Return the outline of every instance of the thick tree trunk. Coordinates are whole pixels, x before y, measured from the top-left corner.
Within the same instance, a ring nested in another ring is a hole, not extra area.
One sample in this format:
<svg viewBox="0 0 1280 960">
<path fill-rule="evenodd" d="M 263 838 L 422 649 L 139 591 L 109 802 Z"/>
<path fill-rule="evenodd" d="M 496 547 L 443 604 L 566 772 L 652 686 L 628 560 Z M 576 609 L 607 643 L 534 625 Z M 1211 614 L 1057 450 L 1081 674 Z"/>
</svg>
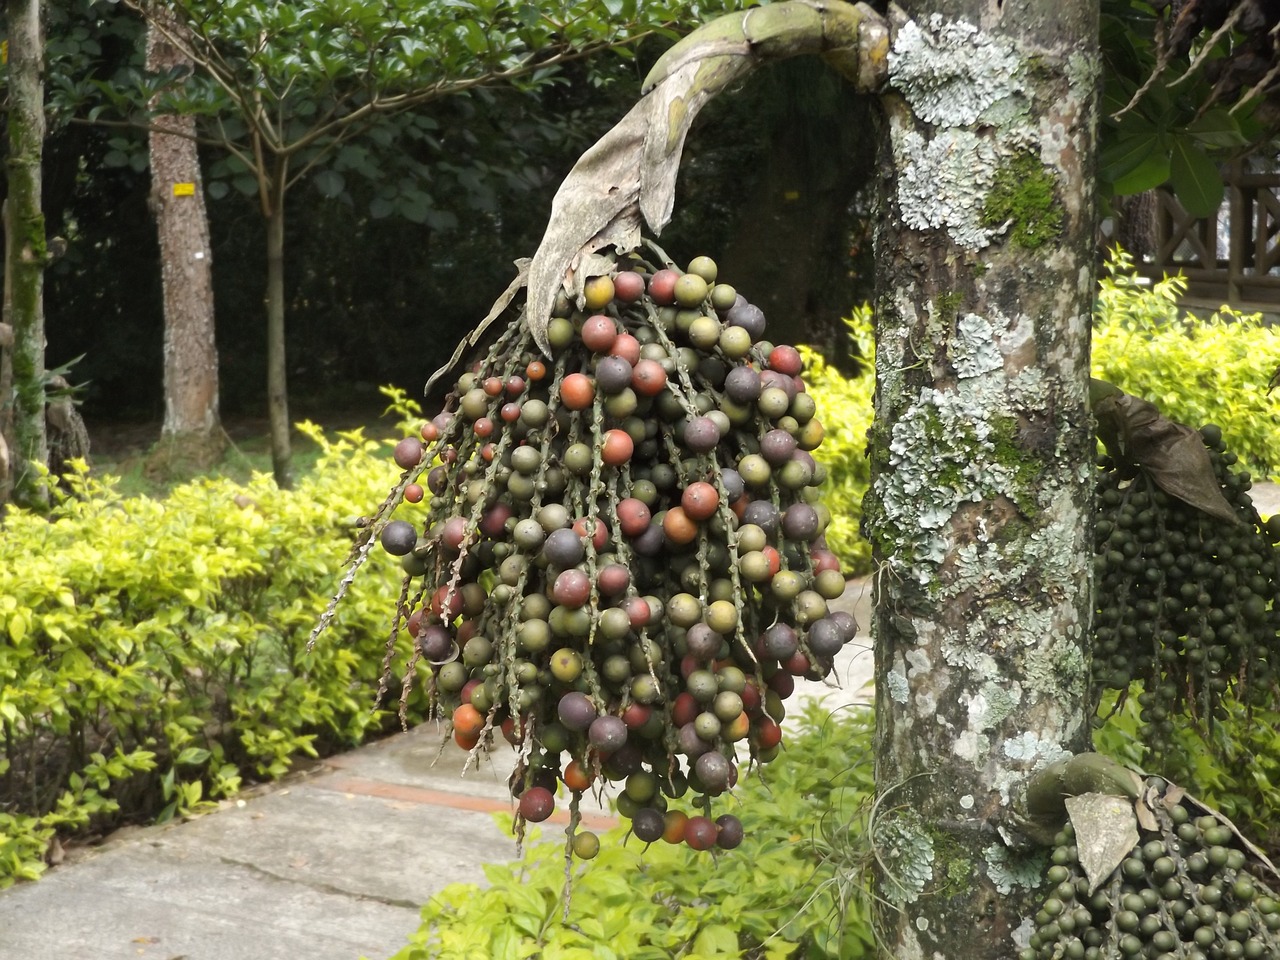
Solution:
<svg viewBox="0 0 1280 960">
<path fill-rule="evenodd" d="M 154 457 L 202 468 L 217 460 L 227 443 L 219 420 L 218 363 L 215 338 L 210 239 L 195 134 L 195 117 L 164 115 L 155 117 L 148 142 L 152 183 L 151 199 L 160 244 L 165 324 L 164 355 L 165 414 L 160 445 Z M 154 6 L 148 28 L 146 67 L 154 73 L 191 65 L 178 48 L 167 40 L 161 28 L 172 31 L 182 28 L 164 5 Z"/>
<path fill-rule="evenodd" d="M 283 192 L 281 190 L 267 217 L 267 290 L 266 299 L 267 321 L 267 381 L 271 449 L 273 472 L 276 482 L 283 490 L 292 486 L 290 427 L 288 408 L 286 351 L 285 340 L 284 269 L 284 223 Z"/>
<path fill-rule="evenodd" d="M 46 234 L 41 202 L 41 171 L 45 125 L 43 106 L 43 36 L 40 0 L 9 0 L 7 7 L 9 35 L 9 129 L 6 269 L 7 307 L 14 336 L 11 363 L 14 389 L 13 448 L 10 452 L 14 502 L 39 509 L 48 503 L 48 486 L 41 468 L 47 463 L 44 345 L 43 278 L 46 261 Z"/>
<path fill-rule="evenodd" d="M 918 1 L 903 4 L 916 19 L 894 25 L 879 236 L 876 422 L 871 440 L 873 482 L 865 522 L 876 555 L 877 818 L 878 918 L 883 954 L 896 960 L 989 960 L 1013 958 L 1032 932 L 1030 887 L 1039 882 L 1042 854 L 1019 848 L 1015 808 L 1029 773 L 1088 746 L 1086 641 L 1090 612 L 1090 505 L 1093 444 L 1086 402 L 1094 227 L 1093 174 L 1098 25 L 1097 0 Z"/>
</svg>

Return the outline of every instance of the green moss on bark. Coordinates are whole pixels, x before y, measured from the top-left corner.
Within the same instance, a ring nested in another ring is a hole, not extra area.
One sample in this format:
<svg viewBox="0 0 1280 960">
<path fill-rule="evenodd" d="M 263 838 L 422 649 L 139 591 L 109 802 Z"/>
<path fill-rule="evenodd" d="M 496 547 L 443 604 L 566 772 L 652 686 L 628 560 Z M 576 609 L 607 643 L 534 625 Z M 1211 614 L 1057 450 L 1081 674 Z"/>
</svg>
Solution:
<svg viewBox="0 0 1280 960">
<path fill-rule="evenodd" d="M 1056 195 L 1057 177 L 1045 167 L 1036 156 L 1028 152 L 1020 152 L 1002 164 L 987 195 L 982 216 L 983 225 L 996 230 L 1009 223 L 1007 235 L 1010 242 L 1025 249 L 1036 249 L 1060 235 L 1062 227 L 1062 216 Z"/>
</svg>

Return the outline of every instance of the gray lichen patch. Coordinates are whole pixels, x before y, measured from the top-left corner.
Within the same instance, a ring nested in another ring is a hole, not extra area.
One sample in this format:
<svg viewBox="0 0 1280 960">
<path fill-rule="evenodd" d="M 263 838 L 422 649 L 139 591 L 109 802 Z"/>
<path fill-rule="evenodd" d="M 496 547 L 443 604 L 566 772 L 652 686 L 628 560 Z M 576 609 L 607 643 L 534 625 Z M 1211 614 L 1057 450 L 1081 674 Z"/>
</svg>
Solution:
<svg viewBox="0 0 1280 960">
<path fill-rule="evenodd" d="M 958 318 L 956 333 L 952 346 L 951 362 L 957 376 L 961 378 L 969 378 L 1000 369 L 1004 362 L 1001 350 L 997 345 L 995 331 L 990 321 L 974 313 L 967 313 Z"/>
<path fill-rule="evenodd" d="M 983 852 L 986 860 L 988 876 L 999 893 L 1008 895 L 1017 887 L 1034 889 L 1040 886 L 1046 865 L 1046 854 L 1042 851 L 1036 851 L 1026 854 L 1015 853 L 999 843 L 992 843 Z"/>
<path fill-rule="evenodd" d="M 934 876 L 933 866 L 935 857 L 933 841 L 917 813 L 908 810 L 899 812 L 876 823 L 873 835 L 879 860 L 885 872 L 885 891 L 893 901 L 901 904 L 914 903 Z"/>
<path fill-rule="evenodd" d="M 921 119 L 942 126 L 959 126 L 972 124 L 992 105 L 1015 92 L 1019 58 L 1009 42 L 992 38 L 974 25 L 964 21 L 945 21 L 940 13 L 930 16 L 927 29 L 913 20 L 905 24 L 895 38 L 889 57 L 889 75 L 892 86 L 901 92 Z"/>
<path fill-rule="evenodd" d="M 897 197 L 903 222 L 913 230 L 945 229 L 957 245 L 975 251 L 987 246 L 993 234 L 982 222 L 985 198 L 995 179 L 999 163 L 999 151 L 990 140 L 965 130 L 944 128 L 928 141 L 915 130 L 906 130 L 893 137 L 895 161 L 898 168 Z"/>
</svg>

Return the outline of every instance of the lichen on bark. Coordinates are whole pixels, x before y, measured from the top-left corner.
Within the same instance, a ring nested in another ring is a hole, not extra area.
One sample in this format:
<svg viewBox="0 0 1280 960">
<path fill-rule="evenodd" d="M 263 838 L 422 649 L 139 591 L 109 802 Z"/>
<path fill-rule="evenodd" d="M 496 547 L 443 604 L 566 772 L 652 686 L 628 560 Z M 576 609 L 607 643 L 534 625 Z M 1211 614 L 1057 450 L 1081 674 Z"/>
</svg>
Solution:
<svg viewBox="0 0 1280 960">
<path fill-rule="evenodd" d="M 1085 400 L 1093 209 L 1088 179 L 1094 139 L 1093 56 L 1081 44 L 1096 37 L 1096 4 L 1068 0 L 1033 11 L 958 1 L 898 22 L 892 46 L 880 217 L 876 419 L 872 435 L 872 487 L 863 515 L 879 567 L 874 625 L 877 653 L 877 773 L 895 804 L 915 811 L 943 860 L 970 862 L 972 881 L 963 891 L 944 884 L 948 871 L 938 863 L 918 900 L 907 901 L 900 882 L 884 877 L 879 921 L 887 957 L 1009 957 L 1028 908 L 1015 807 L 1029 775 L 1086 747 L 1084 645 L 1089 613 L 1089 473 L 1092 451 Z M 1010 173 L 1034 171 L 1044 174 L 1022 194 L 1010 189 Z M 1024 241 L 1053 232 L 1053 249 Z"/>
</svg>

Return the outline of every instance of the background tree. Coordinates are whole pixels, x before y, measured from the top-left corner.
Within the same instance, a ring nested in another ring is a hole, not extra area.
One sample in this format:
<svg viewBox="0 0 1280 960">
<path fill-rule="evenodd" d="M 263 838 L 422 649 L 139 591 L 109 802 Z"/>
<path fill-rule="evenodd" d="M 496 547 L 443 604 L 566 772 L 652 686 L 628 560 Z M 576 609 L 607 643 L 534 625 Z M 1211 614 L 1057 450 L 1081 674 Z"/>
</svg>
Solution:
<svg viewBox="0 0 1280 960">
<path fill-rule="evenodd" d="M 682 4 L 666 6 L 624 4 L 616 10 L 600 2 L 574 3 L 554 10 L 494 1 L 476 9 L 383 0 L 335 8 L 324 3 L 264 4 L 244 0 L 213 3 L 188 2 L 166 5 L 187 32 L 183 37 L 152 18 L 151 22 L 197 69 L 178 83 L 172 76 L 141 82 L 134 96 L 117 96 L 117 104 L 127 110 L 142 100 L 169 112 L 201 115 L 200 141 L 226 152 L 231 187 L 256 197 L 266 231 L 267 385 L 274 469 L 278 482 L 288 484 L 290 451 L 284 311 L 284 255 L 286 200 L 290 188 L 312 173 L 320 193 L 334 198 L 344 193 L 348 173 L 383 179 L 387 171 L 360 141 L 387 142 L 403 134 L 420 137 L 434 126 L 402 115 L 435 101 L 485 86 L 508 85 L 531 90 L 553 81 L 559 65 L 635 40 L 667 23 Z M 380 203 L 399 208 L 413 219 L 427 219 L 431 201 L 419 181 L 410 177 Z M 148 17 L 147 4 L 123 0 L 132 9 Z"/>
<path fill-rule="evenodd" d="M 152 185 L 150 199 L 158 233 L 164 302 L 164 390 L 165 410 L 160 446 L 152 459 L 205 467 L 218 459 L 227 443 L 219 418 L 218 362 L 215 336 L 211 246 L 197 143 L 195 116 L 157 115 L 151 121 L 148 152 Z M 193 66 L 168 36 L 182 37 L 185 29 L 164 4 L 153 4 L 147 39 L 146 69 L 156 75 L 188 74 Z"/>
<path fill-rule="evenodd" d="M 44 40 L 40 0 L 10 0 L 7 6 L 9 34 L 8 49 L 9 94 L 7 175 L 9 193 L 5 205 L 5 319 L 12 329 L 13 343 L 9 355 L 13 388 L 12 441 L 9 454 L 13 501 L 36 508 L 47 503 L 48 489 L 41 469 L 48 461 L 45 424 L 45 388 L 43 282 L 48 253 L 41 195 L 43 142 L 45 133 L 43 69 Z"/>
</svg>

